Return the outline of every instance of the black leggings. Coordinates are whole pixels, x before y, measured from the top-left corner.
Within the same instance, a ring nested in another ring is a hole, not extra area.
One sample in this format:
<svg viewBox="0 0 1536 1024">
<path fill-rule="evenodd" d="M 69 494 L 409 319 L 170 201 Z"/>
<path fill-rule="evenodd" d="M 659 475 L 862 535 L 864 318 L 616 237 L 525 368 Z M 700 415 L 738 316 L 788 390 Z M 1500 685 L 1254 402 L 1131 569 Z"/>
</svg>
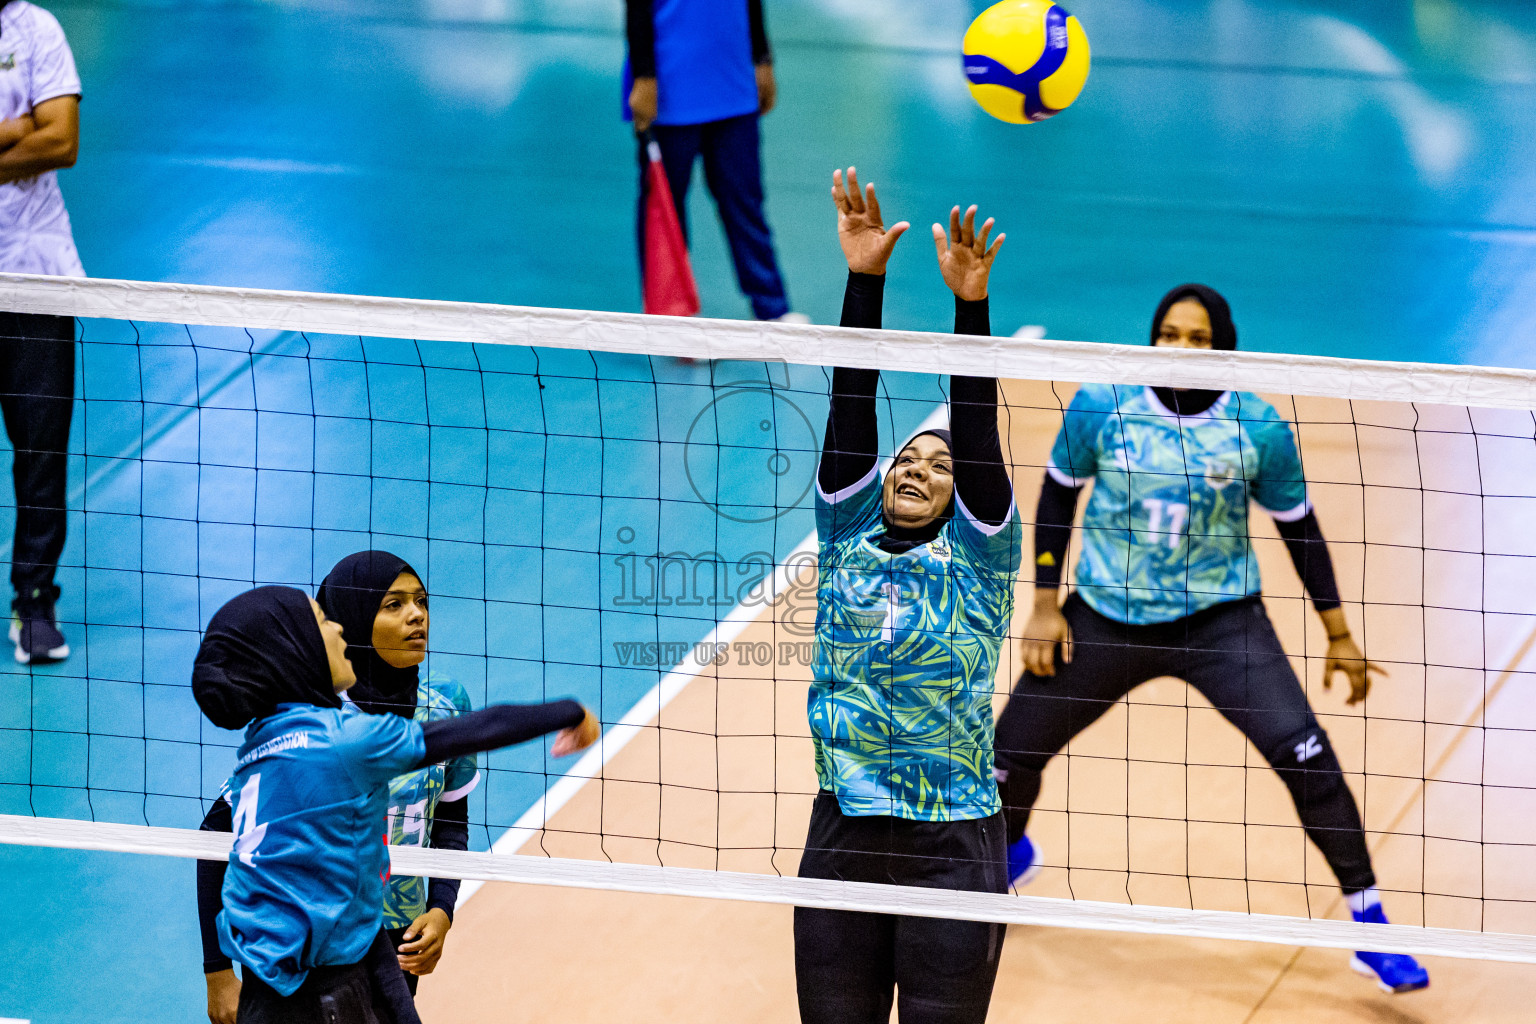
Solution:
<svg viewBox="0 0 1536 1024">
<path fill-rule="evenodd" d="M 1100 615 L 1075 594 L 1062 606 L 1074 639 L 1074 661 L 1064 665 L 1058 654 L 1055 677 L 1021 676 L 996 727 L 996 753 L 1010 844 L 1024 834 L 1029 814 L 1040 793 L 1042 772 L 1051 758 L 1139 684 L 1164 675 L 1182 678 L 1195 688 L 1254 744 L 1287 785 L 1307 835 L 1324 855 L 1346 894 L 1373 887 L 1375 881 L 1360 815 L 1327 736 L 1314 715 L 1258 597 L 1221 604 L 1173 622 L 1146 626 L 1127 625 Z"/>
<path fill-rule="evenodd" d="M 381 930 L 360 963 L 312 968 L 305 981 L 295 993 L 285 997 L 259 979 L 248 968 L 243 972 L 236 1024 L 420 1024 L 387 932 Z"/>
<path fill-rule="evenodd" d="M 799 907 L 794 914 L 795 964 L 800 1014 L 803 1024 L 889 1024 L 894 995 L 901 1024 L 979 1024 L 985 1020 L 1005 934 L 1004 925 Z M 1001 893 L 1007 886 L 1001 815 L 971 821 L 929 822 L 883 817 L 843 816 L 832 793 L 822 792 L 816 798 L 799 876 Z"/>
</svg>

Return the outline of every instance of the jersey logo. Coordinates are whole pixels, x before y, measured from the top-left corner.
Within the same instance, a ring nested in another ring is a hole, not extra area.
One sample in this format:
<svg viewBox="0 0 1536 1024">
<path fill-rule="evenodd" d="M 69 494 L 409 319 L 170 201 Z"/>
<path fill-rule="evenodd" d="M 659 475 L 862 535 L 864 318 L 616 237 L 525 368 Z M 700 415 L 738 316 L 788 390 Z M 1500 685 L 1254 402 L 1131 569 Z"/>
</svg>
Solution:
<svg viewBox="0 0 1536 1024">
<path fill-rule="evenodd" d="M 0 71 L 6 71 L 14 69 L 16 64 L 15 57 L 15 53 L 11 52 L 0 56 Z"/>
<path fill-rule="evenodd" d="M 1311 758 L 1322 753 L 1322 746 L 1318 736 L 1314 734 L 1307 737 L 1305 741 L 1295 746 L 1295 750 L 1298 763 L 1304 763 Z"/>
<path fill-rule="evenodd" d="M 1232 484 L 1241 481 L 1241 465 L 1229 459 L 1220 458 L 1206 460 L 1204 478 L 1206 483 L 1214 489 L 1221 490 Z"/>
<path fill-rule="evenodd" d="M 951 556 L 951 549 L 941 540 L 935 540 L 929 546 L 930 551 L 939 561 L 949 561 Z"/>
<path fill-rule="evenodd" d="M 1056 560 L 1051 552 L 1047 551 L 1037 557 L 1036 564 L 1042 567 L 1052 567 L 1056 565 Z"/>
</svg>

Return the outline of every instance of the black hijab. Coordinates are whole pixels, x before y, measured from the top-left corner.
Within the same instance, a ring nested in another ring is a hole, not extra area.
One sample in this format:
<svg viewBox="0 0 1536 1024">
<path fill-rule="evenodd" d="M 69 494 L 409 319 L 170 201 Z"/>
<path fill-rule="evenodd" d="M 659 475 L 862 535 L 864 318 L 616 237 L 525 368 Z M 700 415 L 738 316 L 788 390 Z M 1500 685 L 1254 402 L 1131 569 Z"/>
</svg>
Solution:
<svg viewBox="0 0 1536 1024">
<path fill-rule="evenodd" d="M 317 595 L 317 601 L 329 618 L 341 624 L 348 644 L 347 653 L 357 675 L 357 683 L 348 694 L 360 709 L 369 713 L 394 713 L 408 719 L 414 716 L 418 698 L 419 666 L 398 669 L 386 663 L 372 646 L 373 629 L 382 601 L 396 578 L 404 572 L 423 579 L 409 563 L 389 552 L 370 550 L 350 555 L 338 562 L 324 580 Z"/>
<path fill-rule="evenodd" d="M 1213 350 L 1231 351 L 1237 348 L 1237 334 L 1229 304 L 1219 292 L 1203 284 L 1187 283 L 1171 289 L 1160 301 L 1154 314 L 1151 327 L 1151 344 L 1156 346 L 1163 321 L 1171 307 L 1179 301 L 1193 299 L 1201 304 L 1207 312 L 1211 325 Z M 1210 408 L 1224 392 L 1202 389 L 1178 389 L 1158 387 L 1153 390 L 1168 409 L 1181 415 L 1195 415 Z"/>
<path fill-rule="evenodd" d="M 200 709 L 213 724 L 223 729 L 237 729 L 274 713 L 279 704 L 298 703 L 340 708 L 341 700 L 334 690 L 325 646 L 308 596 L 292 587 L 263 586 L 241 594 L 223 605 L 210 621 L 193 665 L 192 690 Z"/>
<path fill-rule="evenodd" d="M 884 533 L 874 538 L 872 542 L 881 550 L 893 554 L 901 554 L 934 540 L 940 531 L 953 515 L 954 499 L 952 495 L 949 503 L 940 515 L 924 526 L 910 529 L 895 525 L 882 513 L 885 529 Z M 953 456 L 953 446 L 951 430 L 936 428 L 919 432 L 903 446 L 903 450 L 924 434 L 930 434 L 940 439 Z"/>
</svg>

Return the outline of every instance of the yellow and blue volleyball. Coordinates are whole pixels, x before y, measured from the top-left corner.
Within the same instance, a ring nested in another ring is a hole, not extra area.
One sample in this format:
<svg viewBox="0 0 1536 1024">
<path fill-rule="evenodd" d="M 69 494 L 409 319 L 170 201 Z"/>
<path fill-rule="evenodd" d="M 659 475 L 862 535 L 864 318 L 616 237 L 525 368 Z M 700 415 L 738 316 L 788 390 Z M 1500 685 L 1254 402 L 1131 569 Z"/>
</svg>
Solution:
<svg viewBox="0 0 1536 1024">
<path fill-rule="evenodd" d="M 966 32 L 963 44 L 964 68 L 974 100 L 991 116 L 1020 125 L 1048 119 L 1071 105 L 1082 91 L 1090 70 L 1090 50 L 1087 37 L 1079 21 L 1051 0 L 1004 0 L 982 11 Z"/>
</svg>

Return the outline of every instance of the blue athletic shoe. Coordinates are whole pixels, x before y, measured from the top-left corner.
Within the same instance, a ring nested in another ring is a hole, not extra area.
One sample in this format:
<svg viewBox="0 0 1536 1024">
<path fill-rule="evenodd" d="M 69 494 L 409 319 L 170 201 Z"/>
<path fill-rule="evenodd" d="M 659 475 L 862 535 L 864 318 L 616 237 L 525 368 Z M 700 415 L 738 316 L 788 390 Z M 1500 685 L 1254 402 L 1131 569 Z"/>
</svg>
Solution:
<svg viewBox="0 0 1536 1024">
<path fill-rule="evenodd" d="M 1426 988 L 1429 984 L 1428 972 L 1413 957 L 1405 954 L 1381 953 L 1358 951 L 1351 957 L 1350 966 L 1358 973 L 1375 979 L 1383 991 L 1392 994 L 1400 994 Z M 1362 923 L 1385 924 L 1387 920 L 1379 904 L 1352 915 L 1356 921 Z"/>
<path fill-rule="evenodd" d="M 1028 837 L 1024 836 L 1008 847 L 1007 856 L 1008 875 L 1011 887 L 1020 888 L 1028 884 L 1039 872 L 1041 868 L 1039 850 Z"/>
</svg>

